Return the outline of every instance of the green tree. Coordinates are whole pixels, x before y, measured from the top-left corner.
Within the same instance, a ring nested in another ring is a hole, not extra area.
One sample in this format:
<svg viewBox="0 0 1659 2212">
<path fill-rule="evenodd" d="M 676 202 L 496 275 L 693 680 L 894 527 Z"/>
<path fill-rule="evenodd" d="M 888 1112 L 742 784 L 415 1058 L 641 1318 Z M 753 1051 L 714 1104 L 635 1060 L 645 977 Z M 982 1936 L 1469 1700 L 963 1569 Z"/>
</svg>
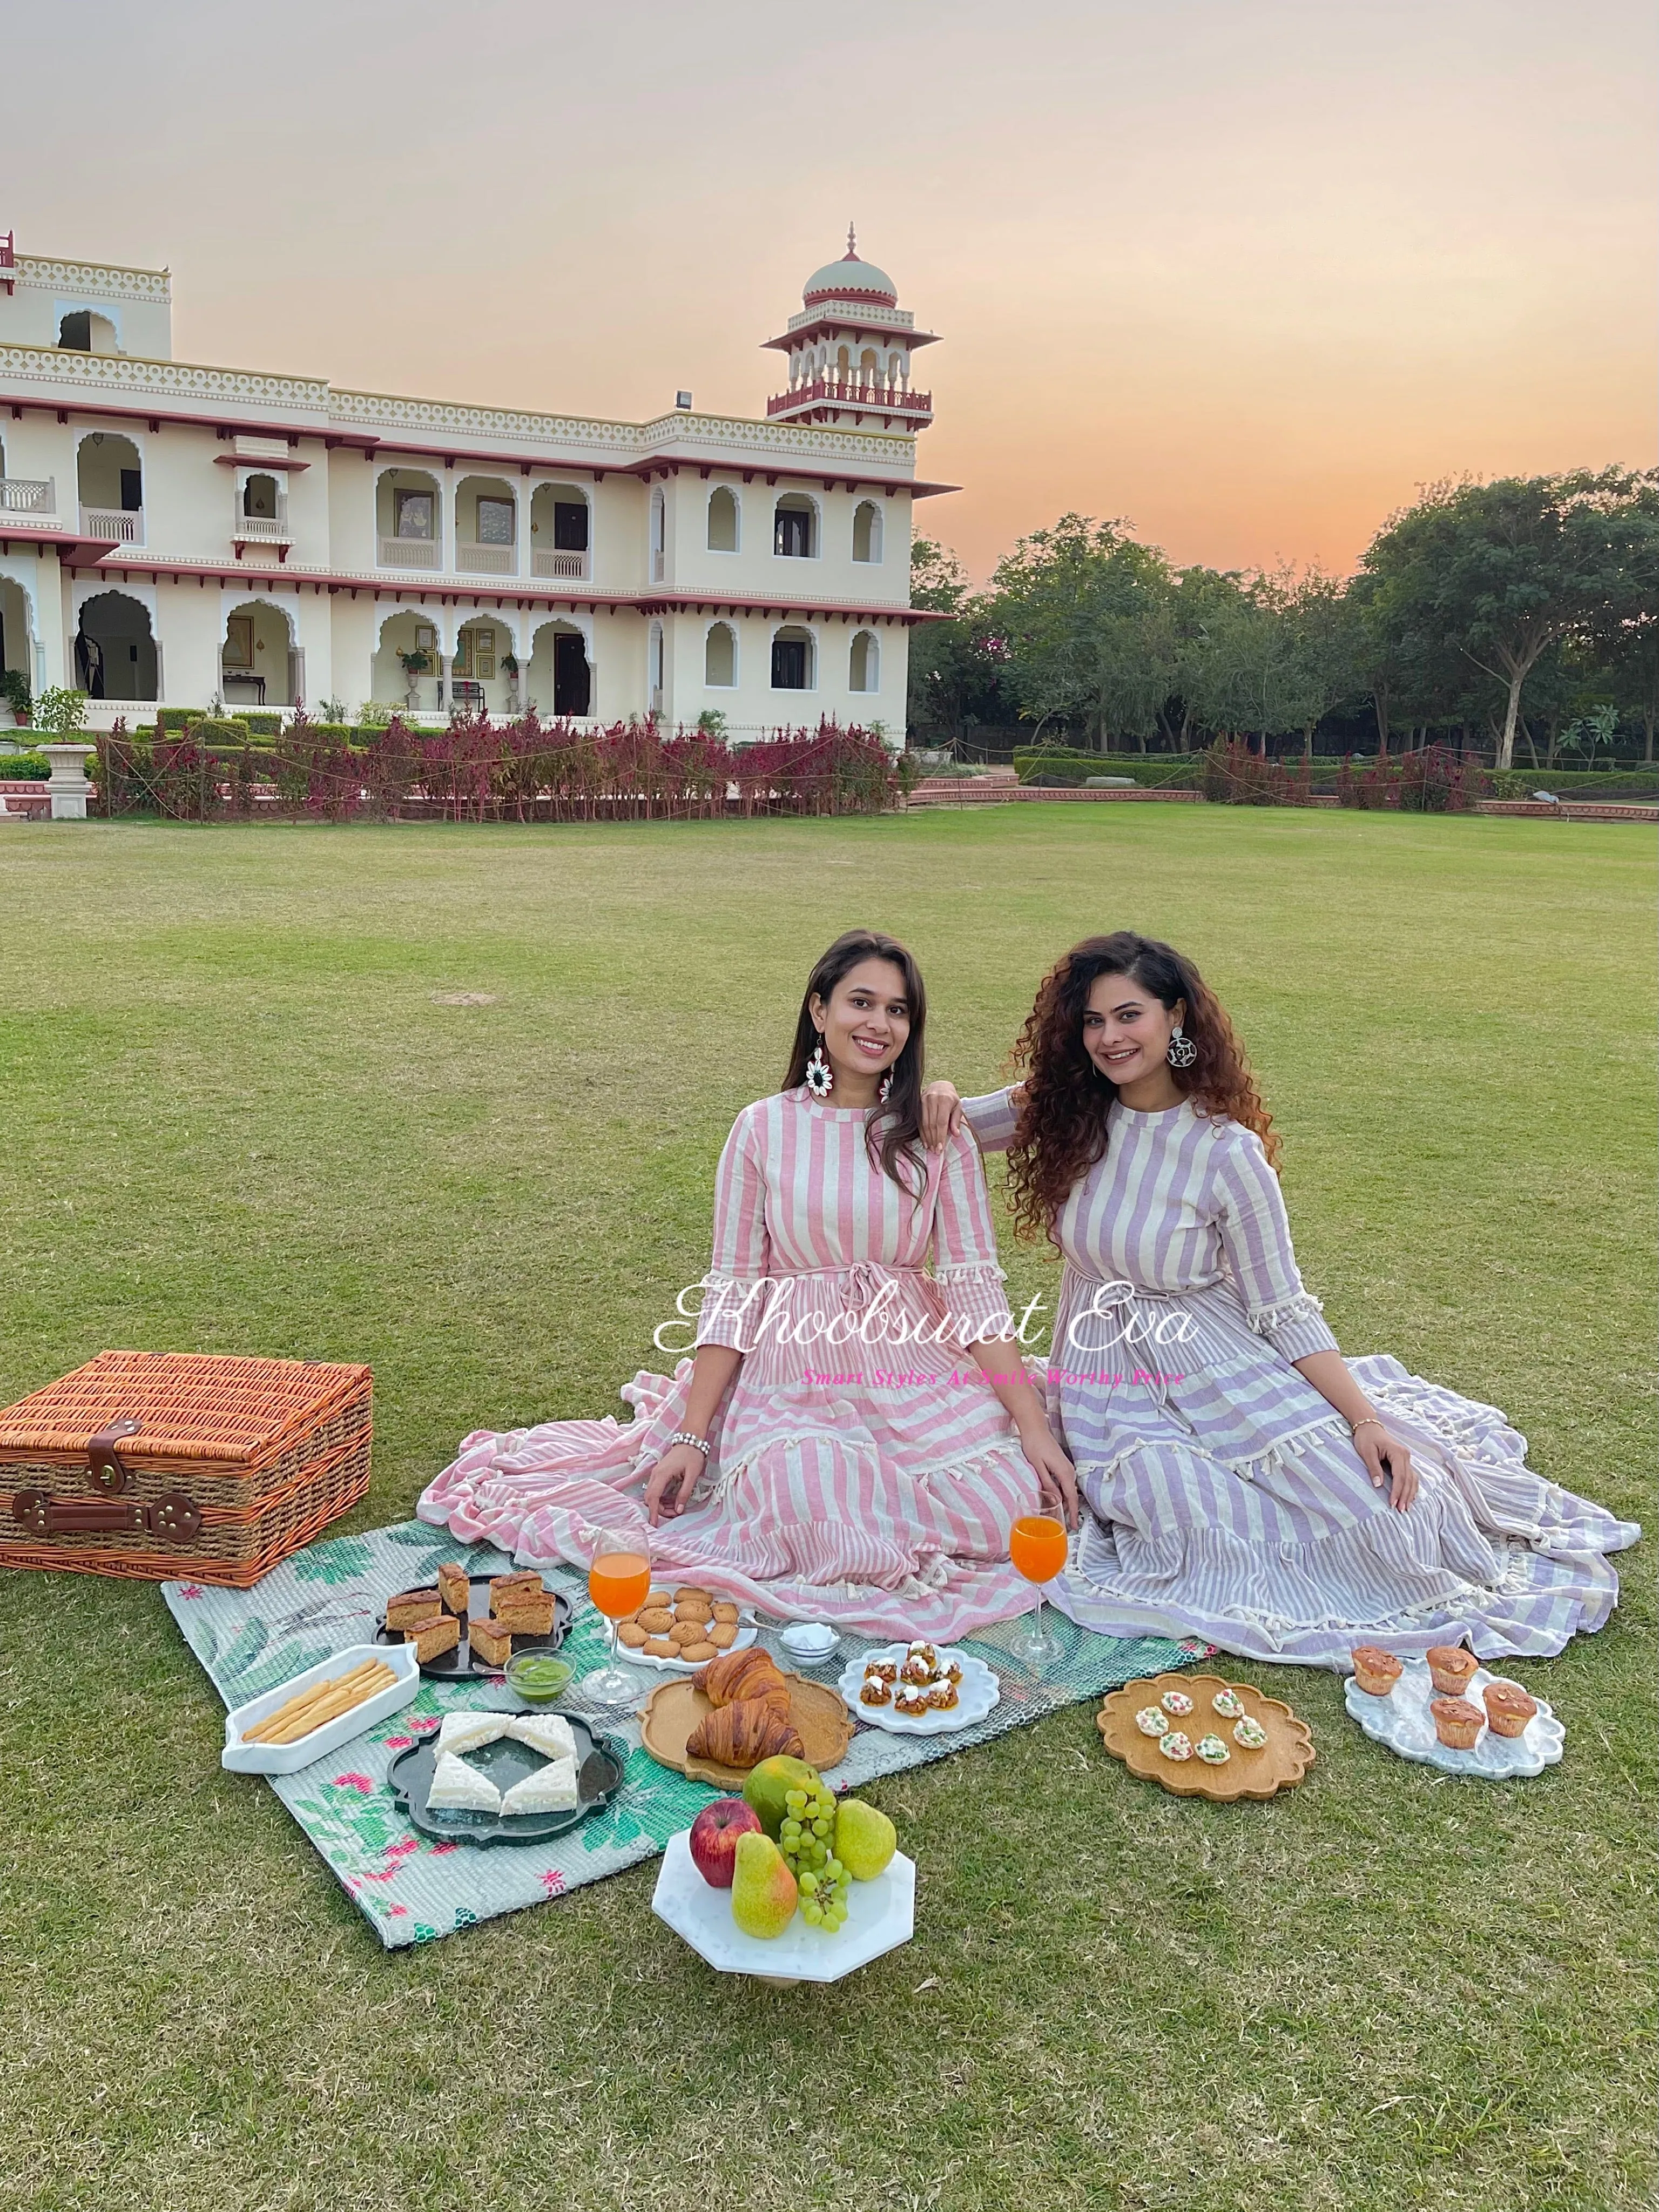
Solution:
<svg viewBox="0 0 1659 2212">
<path fill-rule="evenodd" d="M 999 641 L 985 623 L 982 602 L 973 594 L 959 559 L 934 540 L 917 539 L 913 543 L 911 558 L 911 605 L 949 619 L 917 624 L 911 631 L 908 665 L 908 714 L 911 727 L 957 738 L 977 724 L 1012 719 L 1012 711 L 1001 690 L 1004 655 Z"/>
<path fill-rule="evenodd" d="M 1546 477 L 1436 485 L 1417 504 L 1391 520 L 1362 557 L 1362 568 L 1374 581 L 1374 611 L 1403 657 L 1425 670 L 1445 651 L 1455 653 L 1498 686 L 1503 702 L 1497 747 L 1497 766 L 1511 767 L 1524 684 L 1542 654 L 1558 640 L 1611 638 L 1654 604 L 1659 577 L 1659 474 L 1611 468 Z"/>
<path fill-rule="evenodd" d="M 1055 715 L 1082 722 L 1086 734 L 1103 743 L 1109 735 L 1133 738 L 1144 750 L 1176 681 L 1176 638 L 1170 605 L 1174 580 L 1163 554 L 1129 538 L 1123 525 L 1069 514 L 1049 528 L 1022 538 L 995 570 L 984 615 L 1007 653 L 1007 684 L 1025 717 L 1041 723 Z"/>
</svg>

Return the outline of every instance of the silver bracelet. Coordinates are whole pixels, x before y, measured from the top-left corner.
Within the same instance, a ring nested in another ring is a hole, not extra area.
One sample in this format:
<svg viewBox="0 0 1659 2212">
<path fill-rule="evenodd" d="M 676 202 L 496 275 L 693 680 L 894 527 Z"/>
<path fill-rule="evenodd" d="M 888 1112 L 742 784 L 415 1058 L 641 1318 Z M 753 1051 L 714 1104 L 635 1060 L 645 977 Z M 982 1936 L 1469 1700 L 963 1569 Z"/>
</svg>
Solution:
<svg viewBox="0 0 1659 2212">
<path fill-rule="evenodd" d="M 1360 1421 L 1351 1425 L 1350 1431 L 1351 1438 L 1356 1437 L 1360 1429 L 1370 1425 L 1386 1427 L 1386 1424 L 1377 1416 L 1364 1417 Z"/>
<path fill-rule="evenodd" d="M 689 1431 L 681 1431 L 672 1437 L 666 1448 L 671 1449 L 678 1445 L 689 1445 L 699 1452 L 706 1462 L 710 1455 L 711 1448 L 708 1440 Z"/>
</svg>

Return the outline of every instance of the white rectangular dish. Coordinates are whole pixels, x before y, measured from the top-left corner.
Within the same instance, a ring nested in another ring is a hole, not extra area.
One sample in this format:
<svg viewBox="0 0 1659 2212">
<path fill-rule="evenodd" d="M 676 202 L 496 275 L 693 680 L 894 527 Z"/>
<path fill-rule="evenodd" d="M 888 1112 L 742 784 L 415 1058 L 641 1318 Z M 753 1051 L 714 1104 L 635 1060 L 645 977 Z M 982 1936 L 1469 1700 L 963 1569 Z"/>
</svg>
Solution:
<svg viewBox="0 0 1659 2212">
<path fill-rule="evenodd" d="M 222 1766 L 232 1771 L 262 1774 L 285 1774 L 296 1771 L 323 1758 L 412 1700 L 422 1685 L 413 1644 L 394 1645 L 364 1644 L 343 1648 L 319 1664 L 227 1713 Z M 371 1659 L 386 1664 L 398 1678 L 392 1684 L 293 1743 L 249 1745 L 240 1741 L 245 1732 L 308 1687 L 344 1674 Z"/>
</svg>

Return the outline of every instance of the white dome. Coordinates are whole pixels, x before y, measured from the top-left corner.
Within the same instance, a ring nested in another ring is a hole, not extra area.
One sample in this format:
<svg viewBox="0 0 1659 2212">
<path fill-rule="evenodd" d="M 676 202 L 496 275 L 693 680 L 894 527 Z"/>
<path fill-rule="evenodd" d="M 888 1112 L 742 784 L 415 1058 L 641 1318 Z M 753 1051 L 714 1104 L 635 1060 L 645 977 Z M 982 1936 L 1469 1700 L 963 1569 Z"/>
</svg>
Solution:
<svg viewBox="0 0 1659 2212">
<path fill-rule="evenodd" d="M 859 258 L 849 230 L 849 249 L 844 258 L 821 267 L 810 276 L 803 289 L 803 304 L 809 307 L 821 300 L 831 298 L 869 299 L 872 303 L 896 306 L 896 287 L 886 272 Z"/>
</svg>

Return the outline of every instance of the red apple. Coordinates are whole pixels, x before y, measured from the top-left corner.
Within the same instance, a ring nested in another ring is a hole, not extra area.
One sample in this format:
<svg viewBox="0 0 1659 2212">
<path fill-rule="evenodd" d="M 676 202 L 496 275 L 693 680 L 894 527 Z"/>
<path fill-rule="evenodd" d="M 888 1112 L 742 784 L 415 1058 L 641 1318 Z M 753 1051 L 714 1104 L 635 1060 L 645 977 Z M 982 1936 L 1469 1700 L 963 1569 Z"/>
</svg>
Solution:
<svg viewBox="0 0 1659 2212">
<path fill-rule="evenodd" d="M 714 1801 L 699 1814 L 690 1830 L 689 1846 L 693 1863 L 706 1882 L 717 1888 L 730 1889 L 733 1883 L 737 1844 L 743 1834 L 764 1832 L 758 1814 L 740 1797 L 726 1797 Z"/>
</svg>

